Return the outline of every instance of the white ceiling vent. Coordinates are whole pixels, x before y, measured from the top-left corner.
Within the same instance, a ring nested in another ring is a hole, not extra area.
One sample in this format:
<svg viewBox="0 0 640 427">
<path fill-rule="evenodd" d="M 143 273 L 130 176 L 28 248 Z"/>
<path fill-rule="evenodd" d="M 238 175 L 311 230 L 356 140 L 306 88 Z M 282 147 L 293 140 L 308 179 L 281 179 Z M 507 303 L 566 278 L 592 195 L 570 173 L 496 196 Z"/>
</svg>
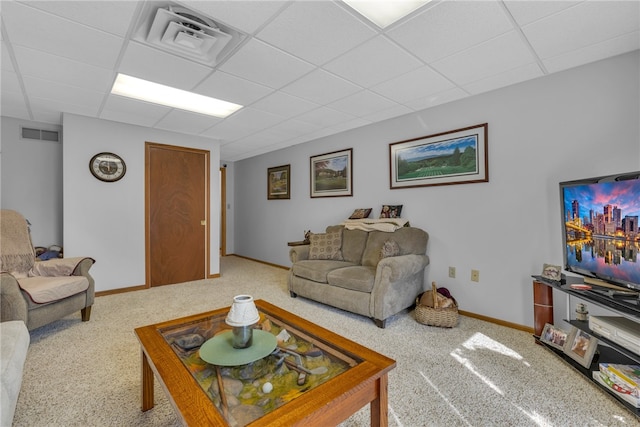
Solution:
<svg viewBox="0 0 640 427">
<path fill-rule="evenodd" d="M 156 4 L 143 13 L 144 21 L 137 34 L 135 39 L 172 53 L 207 65 L 214 66 L 220 62 L 230 51 L 240 43 L 245 35 L 210 18 L 181 6 L 169 4 L 164 4 L 160 7 Z"/>
<path fill-rule="evenodd" d="M 55 131 L 39 129 L 23 127 L 21 127 L 21 135 L 22 139 L 29 139 L 59 142 L 59 132 Z"/>
</svg>

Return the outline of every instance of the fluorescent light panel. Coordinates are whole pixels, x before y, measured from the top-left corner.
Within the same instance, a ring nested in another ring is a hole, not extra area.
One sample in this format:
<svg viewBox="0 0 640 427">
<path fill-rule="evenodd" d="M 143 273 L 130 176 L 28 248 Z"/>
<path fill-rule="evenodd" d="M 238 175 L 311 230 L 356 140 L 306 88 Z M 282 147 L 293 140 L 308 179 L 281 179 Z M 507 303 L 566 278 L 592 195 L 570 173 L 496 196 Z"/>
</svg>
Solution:
<svg viewBox="0 0 640 427">
<path fill-rule="evenodd" d="M 400 19 L 422 6 L 431 0 L 342 0 L 349 6 L 381 28 L 385 28 Z"/>
<path fill-rule="evenodd" d="M 240 105 L 163 85 L 119 73 L 113 86 L 111 92 L 113 94 L 184 110 L 217 117 L 224 118 L 243 107 Z"/>
</svg>

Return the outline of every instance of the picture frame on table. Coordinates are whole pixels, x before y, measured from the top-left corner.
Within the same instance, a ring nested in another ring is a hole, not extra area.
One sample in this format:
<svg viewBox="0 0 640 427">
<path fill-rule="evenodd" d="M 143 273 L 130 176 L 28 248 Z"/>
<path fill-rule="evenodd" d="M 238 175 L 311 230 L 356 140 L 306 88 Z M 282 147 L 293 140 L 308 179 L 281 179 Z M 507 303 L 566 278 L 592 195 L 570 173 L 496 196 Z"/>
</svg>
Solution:
<svg viewBox="0 0 640 427">
<path fill-rule="evenodd" d="M 573 327 L 568 336 L 563 349 L 563 352 L 584 367 L 589 369 L 598 345 L 598 340 L 593 336 L 575 327 Z"/>
<path fill-rule="evenodd" d="M 353 171 L 352 152 L 352 148 L 343 150 L 327 153 L 310 157 L 310 198 L 352 196 L 353 192 L 352 171 Z"/>
<path fill-rule="evenodd" d="M 541 276 L 546 279 L 553 281 L 560 281 L 561 277 L 562 267 L 560 266 L 544 263 L 543 266 L 543 270 Z"/>
<path fill-rule="evenodd" d="M 267 192 L 268 200 L 290 199 L 290 164 L 268 168 L 267 175 Z"/>
<path fill-rule="evenodd" d="M 429 186 L 488 182 L 488 123 L 477 125 L 408 140 L 393 143 L 389 145 L 390 179 L 390 189 L 396 189 Z"/>
<path fill-rule="evenodd" d="M 544 343 L 559 350 L 563 351 L 567 338 L 569 334 L 568 331 L 562 329 L 555 326 L 551 324 L 547 323 L 544 328 L 539 339 Z"/>
</svg>

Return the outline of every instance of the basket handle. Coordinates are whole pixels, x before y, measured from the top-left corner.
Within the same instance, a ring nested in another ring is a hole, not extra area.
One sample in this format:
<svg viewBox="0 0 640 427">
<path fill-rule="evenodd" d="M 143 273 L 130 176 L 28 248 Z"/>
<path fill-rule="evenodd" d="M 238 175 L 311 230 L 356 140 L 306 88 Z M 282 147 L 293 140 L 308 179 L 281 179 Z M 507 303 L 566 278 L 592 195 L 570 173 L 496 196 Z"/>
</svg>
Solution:
<svg viewBox="0 0 640 427">
<path fill-rule="evenodd" d="M 433 308 L 438 308 L 438 304 L 437 291 L 436 283 L 434 280 L 432 283 L 432 290 L 433 304 Z"/>
</svg>

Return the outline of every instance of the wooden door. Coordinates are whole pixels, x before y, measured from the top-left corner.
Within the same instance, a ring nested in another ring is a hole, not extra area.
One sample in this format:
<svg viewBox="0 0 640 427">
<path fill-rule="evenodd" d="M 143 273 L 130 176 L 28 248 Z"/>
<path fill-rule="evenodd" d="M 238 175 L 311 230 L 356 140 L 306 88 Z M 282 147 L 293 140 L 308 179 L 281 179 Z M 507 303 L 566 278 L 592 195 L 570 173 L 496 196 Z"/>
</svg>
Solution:
<svg viewBox="0 0 640 427">
<path fill-rule="evenodd" d="M 208 237 L 209 201 L 209 151 L 150 143 L 146 143 L 146 228 L 147 246 L 146 275 L 147 287 L 178 283 L 206 278 L 208 273 L 208 263 L 209 241 Z"/>
</svg>

